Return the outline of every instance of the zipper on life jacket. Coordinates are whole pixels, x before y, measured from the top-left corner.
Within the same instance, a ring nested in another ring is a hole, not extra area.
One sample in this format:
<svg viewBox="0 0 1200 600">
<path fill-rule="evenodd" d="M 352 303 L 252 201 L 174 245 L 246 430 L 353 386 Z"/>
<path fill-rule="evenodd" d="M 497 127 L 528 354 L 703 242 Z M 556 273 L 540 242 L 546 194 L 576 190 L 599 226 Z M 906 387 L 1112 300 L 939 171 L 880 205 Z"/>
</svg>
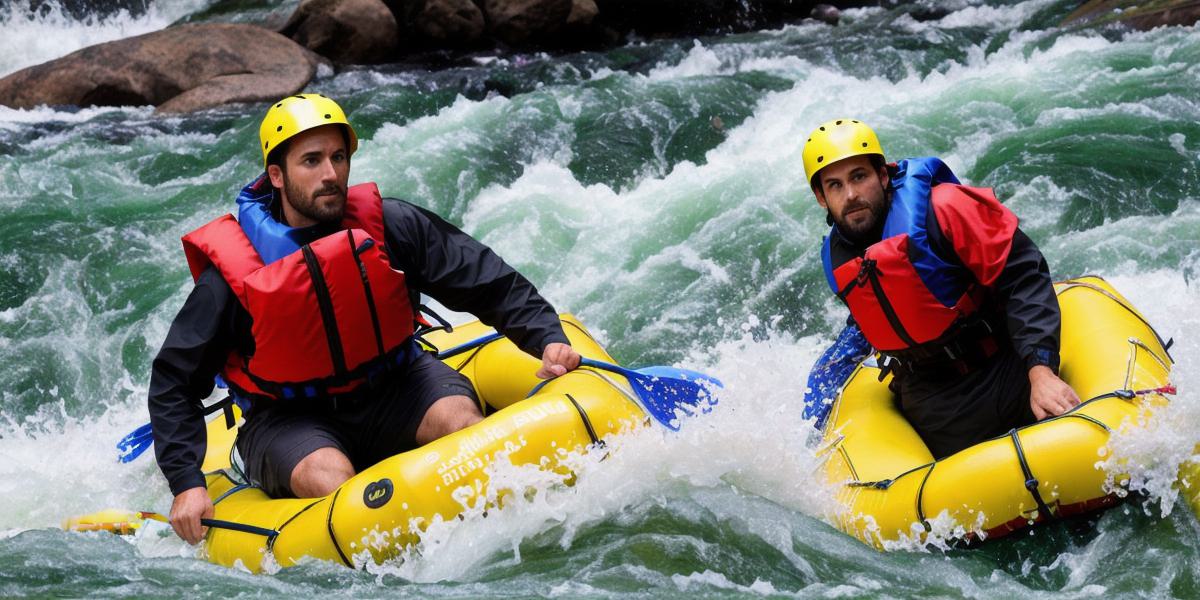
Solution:
<svg viewBox="0 0 1200 600">
<path fill-rule="evenodd" d="M 864 259 L 856 281 L 861 282 L 857 285 L 862 285 L 861 281 L 865 279 L 869 282 L 884 314 L 893 329 L 905 344 L 910 348 L 918 345 L 903 326 L 892 305 L 883 290 L 878 278 L 878 273 L 876 269 L 876 261 L 872 259 Z"/>
<path fill-rule="evenodd" d="M 369 238 L 356 247 L 355 245 L 352 231 L 347 230 L 347 236 L 355 262 L 358 266 L 377 345 L 378 353 L 381 358 L 385 353 L 384 344 L 376 304 L 374 300 L 366 268 L 360 257 L 361 253 L 374 246 L 374 240 Z"/>
<path fill-rule="evenodd" d="M 328 286 L 318 260 L 310 246 L 306 244 L 301 248 L 310 277 L 312 279 L 319 306 L 332 360 L 336 375 L 343 376 L 347 372 L 342 343 L 338 330 L 335 313 Z"/>
</svg>

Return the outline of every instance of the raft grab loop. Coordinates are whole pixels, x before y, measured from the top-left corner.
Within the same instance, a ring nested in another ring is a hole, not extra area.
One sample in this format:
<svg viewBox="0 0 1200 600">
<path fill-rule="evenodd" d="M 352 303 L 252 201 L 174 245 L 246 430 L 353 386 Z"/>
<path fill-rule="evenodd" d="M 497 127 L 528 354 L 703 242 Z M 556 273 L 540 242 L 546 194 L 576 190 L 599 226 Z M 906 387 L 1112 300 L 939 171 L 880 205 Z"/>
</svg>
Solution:
<svg viewBox="0 0 1200 600">
<path fill-rule="evenodd" d="M 1045 502 L 1040 493 L 1039 489 L 1039 482 L 1033 474 L 1029 466 L 1022 447 L 1017 429 L 1012 429 L 1008 434 L 1012 440 L 1017 457 L 1025 479 L 1025 487 L 1030 493 L 1038 508 L 1039 516 L 1044 515 L 1044 519 L 1048 521 L 1056 520 L 1056 516 Z"/>
</svg>

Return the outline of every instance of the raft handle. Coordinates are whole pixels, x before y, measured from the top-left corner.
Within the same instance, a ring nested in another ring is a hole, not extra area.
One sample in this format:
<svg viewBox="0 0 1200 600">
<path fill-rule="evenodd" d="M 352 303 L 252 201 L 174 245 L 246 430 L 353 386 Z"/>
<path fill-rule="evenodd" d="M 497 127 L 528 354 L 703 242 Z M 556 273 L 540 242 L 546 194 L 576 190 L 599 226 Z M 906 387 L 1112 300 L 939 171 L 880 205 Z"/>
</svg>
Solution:
<svg viewBox="0 0 1200 600">
<path fill-rule="evenodd" d="M 1039 491 L 1039 482 L 1032 472 L 1024 453 L 1017 429 L 1013 428 L 1009 433 L 1012 442 L 1019 462 L 1020 467 L 1025 477 L 1025 487 L 1030 493 L 1037 506 L 1039 516 L 1044 515 L 1044 519 L 1048 521 L 1054 521 L 1056 517 L 1051 510 L 1042 497 Z"/>
<path fill-rule="evenodd" d="M 201 518 L 200 521 L 203 526 L 216 529 L 223 529 L 263 536 L 267 538 L 269 542 L 273 542 L 280 532 L 275 530 L 242 523 L 218 519 L 208 518 Z M 169 523 L 169 519 L 160 513 L 149 511 L 138 511 L 137 515 L 139 518 L 153 520 L 165 523 Z"/>
</svg>

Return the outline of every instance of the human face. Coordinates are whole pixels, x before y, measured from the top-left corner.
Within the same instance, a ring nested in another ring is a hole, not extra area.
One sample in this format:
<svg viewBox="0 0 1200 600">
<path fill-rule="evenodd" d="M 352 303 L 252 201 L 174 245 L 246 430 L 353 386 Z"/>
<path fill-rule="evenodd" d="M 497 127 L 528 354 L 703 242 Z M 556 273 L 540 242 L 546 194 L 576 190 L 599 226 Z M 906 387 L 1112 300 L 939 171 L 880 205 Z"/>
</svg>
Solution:
<svg viewBox="0 0 1200 600">
<path fill-rule="evenodd" d="M 847 158 L 831 164 L 819 171 L 820 189 L 816 191 L 818 203 L 827 210 L 842 233 L 854 241 L 864 241 L 882 222 L 886 213 L 886 193 L 889 177 L 885 166 L 877 169 L 872 165 L 870 157 L 861 155 Z"/>
<path fill-rule="evenodd" d="M 274 186 L 282 190 L 283 212 L 287 223 L 294 227 L 305 227 L 321 223 L 337 223 L 341 221 L 345 210 L 347 185 L 350 161 L 343 134 L 338 125 L 326 125 L 305 131 L 290 138 L 284 162 L 286 171 L 275 164 L 268 167 L 268 173 Z"/>
</svg>

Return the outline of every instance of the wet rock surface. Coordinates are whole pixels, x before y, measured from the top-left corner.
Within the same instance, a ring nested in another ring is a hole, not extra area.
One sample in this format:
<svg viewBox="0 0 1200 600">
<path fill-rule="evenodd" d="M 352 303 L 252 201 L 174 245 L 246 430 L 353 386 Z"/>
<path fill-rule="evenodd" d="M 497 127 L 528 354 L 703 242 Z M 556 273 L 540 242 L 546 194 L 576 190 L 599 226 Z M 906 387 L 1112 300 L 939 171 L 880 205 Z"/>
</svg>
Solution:
<svg viewBox="0 0 1200 600">
<path fill-rule="evenodd" d="M 305 47 L 338 63 L 373 64 L 387 62 L 393 58 L 400 43 L 399 29 L 396 20 L 388 6 L 380 0 L 304 0 L 280 32 Z"/>
<path fill-rule="evenodd" d="M 154 105 L 164 112 L 197 110 L 233 102 L 270 100 L 293 93 L 303 88 L 316 72 L 316 59 L 298 45 L 282 35 L 251 25 L 223 24 L 197 24 L 181 26 L 85 48 L 59 59 L 19 71 L 0 80 L 0 104 L 16 108 L 30 108 L 40 105 Z"/>
</svg>

